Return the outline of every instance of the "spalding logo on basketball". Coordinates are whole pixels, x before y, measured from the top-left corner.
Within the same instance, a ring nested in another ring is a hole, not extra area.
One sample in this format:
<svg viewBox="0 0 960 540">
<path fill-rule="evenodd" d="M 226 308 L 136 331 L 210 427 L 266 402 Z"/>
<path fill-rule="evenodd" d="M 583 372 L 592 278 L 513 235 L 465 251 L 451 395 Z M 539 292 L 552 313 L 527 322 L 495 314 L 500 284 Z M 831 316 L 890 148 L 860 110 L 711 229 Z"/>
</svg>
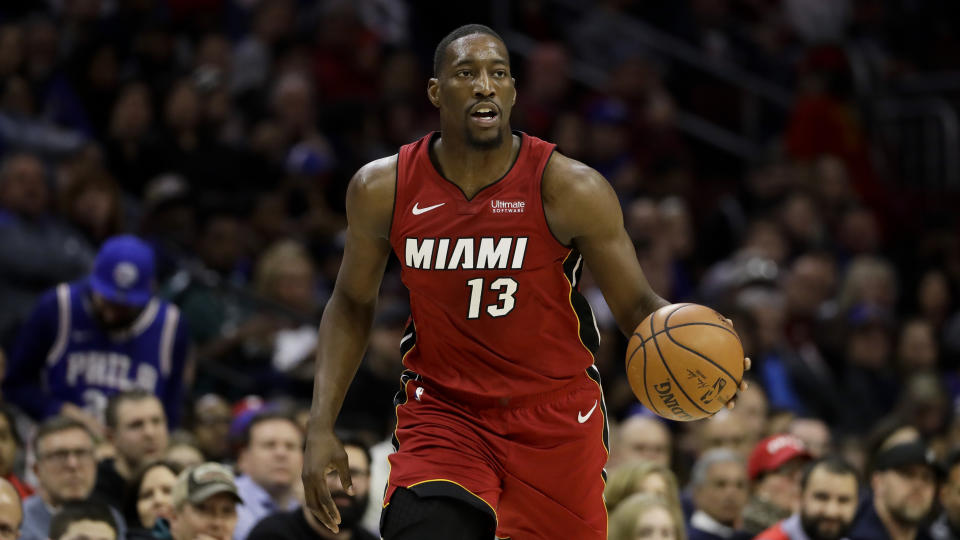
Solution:
<svg viewBox="0 0 960 540">
<path fill-rule="evenodd" d="M 122 289 L 127 289 L 134 285 L 138 278 L 138 270 L 136 266 L 129 262 L 122 262 L 117 264 L 113 272 L 113 279 L 116 286 Z"/>
<path fill-rule="evenodd" d="M 738 336 L 727 319 L 711 308 L 696 304 L 687 303 L 664 306 L 646 318 L 637 328 L 628 345 L 626 364 L 627 376 L 633 392 L 646 407 L 660 416 L 674 420 L 688 421 L 707 417 L 717 412 L 735 395 L 743 376 L 743 349 Z"/>
</svg>

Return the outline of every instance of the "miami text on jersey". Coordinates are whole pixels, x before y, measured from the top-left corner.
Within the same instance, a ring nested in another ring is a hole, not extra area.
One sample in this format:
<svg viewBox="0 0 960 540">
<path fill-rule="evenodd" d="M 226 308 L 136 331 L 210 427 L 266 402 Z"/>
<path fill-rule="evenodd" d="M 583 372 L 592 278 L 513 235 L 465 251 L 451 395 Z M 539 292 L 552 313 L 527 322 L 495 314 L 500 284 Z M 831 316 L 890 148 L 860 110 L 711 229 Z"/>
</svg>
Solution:
<svg viewBox="0 0 960 540">
<path fill-rule="evenodd" d="M 409 238 L 405 239 L 404 261 L 407 267 L 428 270 L 447 270 L 522 269 L 527 245 L 528 237 L 501 237 L 497 239 L 490 237 L 480 238 L 478 243 L 474 238 Z"/>
</svg>

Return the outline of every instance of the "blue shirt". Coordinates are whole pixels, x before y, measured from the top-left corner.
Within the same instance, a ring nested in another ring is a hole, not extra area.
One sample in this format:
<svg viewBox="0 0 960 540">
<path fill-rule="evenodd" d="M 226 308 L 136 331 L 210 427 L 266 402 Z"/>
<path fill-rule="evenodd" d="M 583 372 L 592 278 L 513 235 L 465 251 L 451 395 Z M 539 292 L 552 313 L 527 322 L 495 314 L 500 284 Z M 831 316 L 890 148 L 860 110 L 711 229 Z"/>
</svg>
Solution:
<svg viewBox="0 0 960 540">
<path fill-rule="evenodd" d="M 109 397 L 126 390 L 142 388 L 156 395 L 162 402 L 171 428 L 177 424 L 183 387 L 183 376 L 189 342 L 187 326 L 176 306 L 155 298 L 148 303 L 131 326 L 120 332 L 109 332 L 102 328 L 92 310 L 88 283 L 84 281 L 61 285 L 44 294 L 21 331 L 11 354 L 9 372 L 3 388 L 9 400 L 38 420 L 56 414 L 66 402 L 85 408 L 101 420 Z"/>
<path fill-rule="evenodd" d="M 291 497 L 289 502 L 285 507 L 281 507 L 276 504 L 267 491 L 257 484 L 249 477 L 244 475 L 237 478 L 235 482 L 243 504 L 237 506 L 238 519 L 234 531 L 233 540 L 245 540 L 253 528 L 259 521 L 268 516 L 279 512 L 296 510 L 301 504 L 295 498 Z"/>
</svg>

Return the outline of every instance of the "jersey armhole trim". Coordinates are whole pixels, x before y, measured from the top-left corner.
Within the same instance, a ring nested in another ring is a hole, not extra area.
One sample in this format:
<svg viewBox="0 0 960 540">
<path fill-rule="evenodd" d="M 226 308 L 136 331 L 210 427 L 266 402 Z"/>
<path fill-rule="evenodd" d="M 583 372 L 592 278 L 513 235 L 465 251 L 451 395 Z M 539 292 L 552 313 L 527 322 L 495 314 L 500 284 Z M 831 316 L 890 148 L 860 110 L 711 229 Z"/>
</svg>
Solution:
<svg viewBox="0 0 960 540">
<path fill-rule="evenodd" d="M 57 333 L 52 347 L 48 352 L 46 360 L 47 367 L 55 364 L 57 360 L 64 352 L 67 346 L 71 323 L 71 303 L 70 288 L 68 284 L 59 284 L 56 288 L 56 294 L 58 313 L 58 318 Z"/>
<path fill-rule="evenodd" d="M 565 249 L 573 249 L 573 243 L 565 244 L 556 236 L 551 227 L 547 218 L 543 196 L 543 189 L 542 187 L 546 172 L 546 170 L 552 158 L 556 151 L 556 146 L 554 146 L 547 157 L 540 173 L 539 190 L 539 203 L 544 225 L 549 234 L 557 243 L 557 244 Z"/>
</svg>

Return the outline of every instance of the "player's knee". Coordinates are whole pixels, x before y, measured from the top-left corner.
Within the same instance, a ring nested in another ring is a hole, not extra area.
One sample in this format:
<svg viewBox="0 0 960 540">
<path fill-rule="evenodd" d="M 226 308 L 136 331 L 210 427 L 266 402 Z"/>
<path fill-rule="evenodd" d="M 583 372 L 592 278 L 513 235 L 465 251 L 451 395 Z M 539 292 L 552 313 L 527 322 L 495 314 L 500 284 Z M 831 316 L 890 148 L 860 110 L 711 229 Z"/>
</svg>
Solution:
<svg viewBox="0 0 960 540">
<path fill-rule="evenodd" d="M 398 488 L 390 498 L 390 504 L 384 511 L 381 533 L 384 540 L 488 540 L 493 537 L 495 530 L 494 519 L 488 514 L 462 501 L 448 497 L 419 497 L 408 489 Z"/>
</svg>

